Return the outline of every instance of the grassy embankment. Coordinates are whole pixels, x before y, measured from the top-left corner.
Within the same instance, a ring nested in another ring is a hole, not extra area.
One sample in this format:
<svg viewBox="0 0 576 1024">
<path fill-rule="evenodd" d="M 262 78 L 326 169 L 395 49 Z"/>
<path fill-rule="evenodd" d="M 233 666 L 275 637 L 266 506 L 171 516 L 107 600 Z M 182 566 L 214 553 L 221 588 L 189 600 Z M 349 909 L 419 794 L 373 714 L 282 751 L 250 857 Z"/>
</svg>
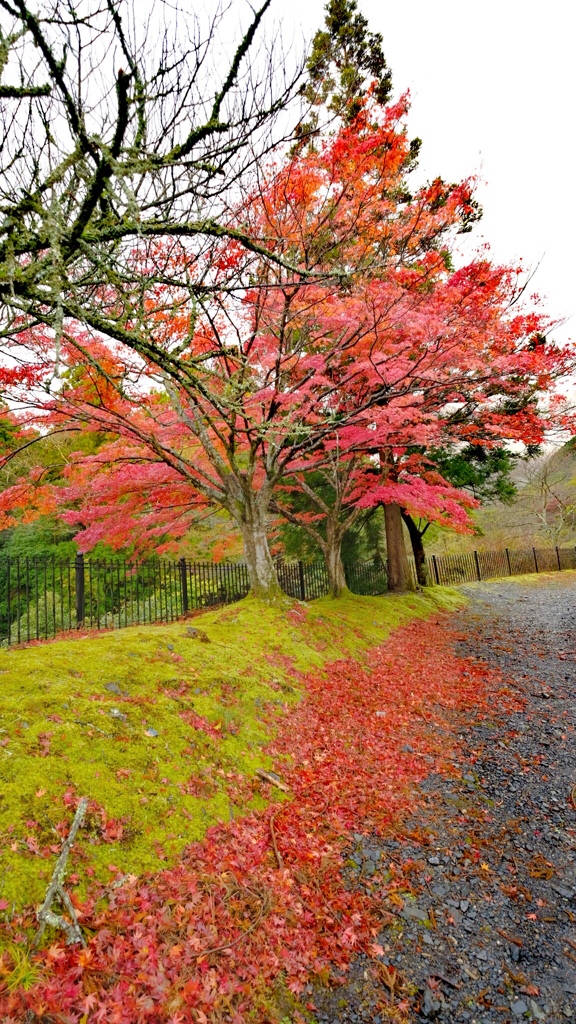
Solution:
<svg viewBox="0 0 576 1024">
<path fill-rule="evenodd" d="M 300 696 L 299 676 L 349 654 L 360 660 L 396 626 L 462 602 L 455 592 L 436 587 L 424 596 L 324 599 L 305 606 L 287 601 L 282 607 L 268 607 L 250 600 L 194 618 L 192 626 L 182 621 L 168 626 L 134 627 L 94 637 L 61 640 L 39 646 L 0 651 L 0 903 L 5 911 L 42 900 L 63 836 L 67 835 L 77 797 L 86 796 L 92 801 L 86 823 L 73 849 L 68 884 L 82 892 L 91 876 L 107 883 L 116 872 L 138 874 L 174 864 L 184 846 L 202 837 L 211 824 L 265 805 L 265 794 L 255 775 L 256 768 L 283 770 L 265 755 L 278 716 Z M 190 635 L 192 629 L 204 631 L 205 637 Z"/>
</svg>

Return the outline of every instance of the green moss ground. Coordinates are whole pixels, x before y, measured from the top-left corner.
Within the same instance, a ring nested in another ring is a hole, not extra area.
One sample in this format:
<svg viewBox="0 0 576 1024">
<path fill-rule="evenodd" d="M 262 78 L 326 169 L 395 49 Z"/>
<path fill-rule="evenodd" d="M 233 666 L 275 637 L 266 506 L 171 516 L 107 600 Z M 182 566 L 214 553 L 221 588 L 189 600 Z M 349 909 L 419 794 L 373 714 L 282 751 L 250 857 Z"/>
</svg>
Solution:
<svg viewBox="0 0 576 1024">
<path fill-rule="evenodd" d="M 0 651 L 0 900 L 15 908 L 42 900 L 62 840 L 72 820 L 74 796 L 86 796 L 94 802 L 73 851 L 69 882 L 83 890 L 89 876 L 108 882 L 115 872 L 138 874 L 175 863 L 184 846 L 203 836 L 209 825 L 265 804 L 265 794 L 255 776 L 256 768 L 273 768 L 264 752 L 279 715 L 299 697 L 298 673 L 319 668 L 342 656 L 360 657 L 393 629 L 412 618 L 455 607 L 463 600 L 453 591 L 435 587 L 422 596 L 324 599 L 307 606 L 287 601 L 275 607 L 249 600 L 169 626 L 133 627 L 94 637 L 66 639 L 39 646 Z M 189 635 L 192 628 L 204 631 L 210 642 Z"/>
<path fill-rule="evenodd" d="M 561 571 L 544 571 L 537 573 L 529 573 L 521 575 L 494 577 L 488 580 L 476 581 L 470 581 L 465 584 L 466 588 L 480 589 L 490 584 L 512 583 L 524 586 L 538 585 L 547 586 L 554 585 L 561 586 L 565 585 L 572 586 L 576 579 L 576 570 L 564 569 Z"/>
</svg>

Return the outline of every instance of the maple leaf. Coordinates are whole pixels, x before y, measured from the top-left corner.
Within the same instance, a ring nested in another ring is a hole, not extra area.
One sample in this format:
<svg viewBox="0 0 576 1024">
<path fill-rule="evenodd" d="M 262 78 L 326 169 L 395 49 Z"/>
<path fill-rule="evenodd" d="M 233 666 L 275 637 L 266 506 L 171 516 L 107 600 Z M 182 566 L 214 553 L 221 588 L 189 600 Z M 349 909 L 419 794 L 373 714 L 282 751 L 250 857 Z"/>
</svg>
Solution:
<svg viewBox="0 0 576 1024">
<path fill-rule="evenodd" d="M 64 959 L 66 955 L 65 951 L 59 946 L 52 944 L 48 949 L 46 953 L 47 958 L 51 961 L 56 962 Z"/>
<path fill-rule="evenodd" d="M 376 957 L 383 956 L 385 951 L 383 947 L 376 943 L 372 943 L 368 948 L 371 955 Z"/>
<path fill-rule="evenodd" d="M 292 978 L 288 983 L 287 987 L 292 993 L 296 995 L 300 995 L 304 988 L 304 983 L 301 979 L 297 978 Z"/>
<path fill-rule="evenodd" d="M 531 984 L 520 987 L 520 992 L 530 996 L 537 996 L 541 993 L 539 987 Z"/>
<path fill-rule="evenodd" d="M 83 949 L 79 952 L 77 961 L 79 966 L 83 969 L 87 968 L 92 964 L 94 955 L 92 949 L 86 948 L 88 949 Z"/>
</svg>

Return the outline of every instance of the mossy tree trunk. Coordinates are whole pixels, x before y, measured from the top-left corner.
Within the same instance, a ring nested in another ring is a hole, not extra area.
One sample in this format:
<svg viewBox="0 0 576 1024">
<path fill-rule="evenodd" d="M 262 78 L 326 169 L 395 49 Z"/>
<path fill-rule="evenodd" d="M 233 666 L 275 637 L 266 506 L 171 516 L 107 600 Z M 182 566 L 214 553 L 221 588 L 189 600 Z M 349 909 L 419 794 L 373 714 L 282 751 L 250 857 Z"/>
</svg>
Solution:
<svg viewBox="0 0 576 1024">
<path fill-rule="evenodd" d="M 404 539 L 402 515 L 401 507 L 396 503 L 391 503 L 384 506 L 387 556 L 388 591 L 392 593 L 405 593 L 415 589 L 407 557 Z"/>
<path fill-rule="evenodd" d="M 241 514 L 237 518 L 242 534 L 244 546 L 244 556 L 249 572 L 251 584 L 250 596 L 267 601 L 275 599 L 283 594 L 279 585 L 275 566 L 270 550 L 268 538 L 268 501 L 263 493 L 253 494 L 246 495 Z"/>
<path fill-rule="evenodd" d="M 346 577 L 341 552 L 345 529 L 331 529 L 332 524 L 328 523 L 327 536 L 325 543 L 321 545 L 325 559 L 329 588 L 329 596 L 336 598 L 348 592 Z"/>
</svg>

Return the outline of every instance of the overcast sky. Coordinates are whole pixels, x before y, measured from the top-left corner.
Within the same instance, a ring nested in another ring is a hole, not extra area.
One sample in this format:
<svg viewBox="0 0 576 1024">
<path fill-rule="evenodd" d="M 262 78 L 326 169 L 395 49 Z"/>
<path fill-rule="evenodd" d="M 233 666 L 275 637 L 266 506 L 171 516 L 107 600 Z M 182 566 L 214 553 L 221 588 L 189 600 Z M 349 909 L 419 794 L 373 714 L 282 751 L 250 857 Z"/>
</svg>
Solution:
<svg viewBox="0 0 576 1024">
<path fill-rule="evenodd" d="M 509 261 L 521 256 L 528 267 L 540 266 L 530 289 L 546 297 L 545 309 L 555 317 L 573 318 L 558 332 L 558 337 L 576 339 L 576 297 L 574 248 L 576 243 L 576 57 L 574 51 L 574 8 L 568 0 L 483 0 L 482 4 L 464 0 L 412 0 L 402 3 L 379 0 L 358 0 L 372 30 L 383 33 L 385 56 L 393 74 L 395 94 L 411 89 L 410 135 L 423 138 L 419 173 L 456 181 L 473 173 L 481 177 L 478 193 L 485 215 L 471 239 L 490 243 L 494 260 Z M 310 37 L 323 21 L 323 0 L 275 0 L 275 16 L 282 21 L 285 37 Z"/>
</svg>

